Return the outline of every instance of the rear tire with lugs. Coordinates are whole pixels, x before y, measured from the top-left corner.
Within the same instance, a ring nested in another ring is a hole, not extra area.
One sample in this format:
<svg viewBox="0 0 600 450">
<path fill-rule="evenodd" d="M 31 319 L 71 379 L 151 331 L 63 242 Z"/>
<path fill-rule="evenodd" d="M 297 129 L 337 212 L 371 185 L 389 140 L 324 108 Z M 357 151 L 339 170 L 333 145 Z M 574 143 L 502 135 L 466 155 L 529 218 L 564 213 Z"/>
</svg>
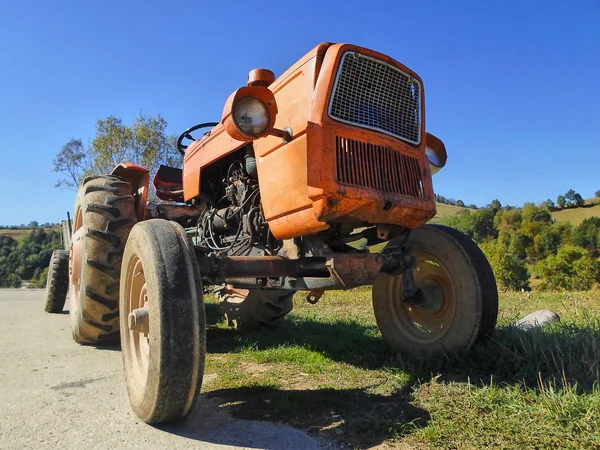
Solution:
<svg viewBox="0 0 600 450">
<path fill-rule="evenodd" d="M 135 203 L 130 184 L 114 176 L 107 175 L 86 178 L 79 189 L 74 214 L 70 256 L 70 308 L 73 337 L 80 344 L 111 344 L 119 341 L 119 289 L 121 264 L 124 247 L 132 227 L 136 223 Z"/>
<path fill-rule="evenodd" d="M 160 219 L 151 219 L 137 224 L 132 230 L 125 248 L 121 276 L 120 300 L 121 316 L 121 342 L 126 380 L 131 406 L 137 416 L 145 422 L 153 424 L 169 422 L 185 417 L 193 408 L 201 388 L 206 350 L 206 331 L 202 283 L 192 244 L 180 224 Z"/>
<path fill-rule="evenodd" d="M 62 250 L 54 250 L 52 254 L 47 274 L 46 293 L 46 300 L 45 311 L 51 313 L 61 313 L 63 310 L 69 286 L 69 256 L 68 251 Z"/>
<path fill-rule="evenodd" d="M 277 327 L 282 325 L 287 315 L 293 310 L 293 298 L 295 291 L 270 289 L 238 289 L 226 284 L 226 286 L 217 292 L 221 312 L 226 318 L 228 325 L 238 328 Z"/>
</svg>

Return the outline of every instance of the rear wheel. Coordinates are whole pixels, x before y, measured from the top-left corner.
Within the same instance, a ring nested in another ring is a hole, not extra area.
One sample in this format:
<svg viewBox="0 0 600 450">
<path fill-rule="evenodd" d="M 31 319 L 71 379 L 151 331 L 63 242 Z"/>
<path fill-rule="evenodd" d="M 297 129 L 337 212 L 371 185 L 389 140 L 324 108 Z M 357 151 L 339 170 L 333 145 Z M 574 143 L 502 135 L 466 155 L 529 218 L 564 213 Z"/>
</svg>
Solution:
<svg viewBox="0 0 600 450">
<path fill-rule="evenodd" d="M 498 294 L 494 275 L 486 258 L 479 248 L 471 239 L 454 229 L 437 225 L 428 225 L 412 231 L 405 245 L 417 261 L 414 271 L 415 282 L 424 294 L 424 302 L 415 305 L 403 299 L 403 283 L 401 275 L 380 274 L 373 284 L 373 303 L 376 320 L 384 338 L 394 350 L 399 351 L 432 353 L 467 348 L 491 336 L 495 327 L 498 311 Z M 395 239 L 389 245 L 397 245 Z"/>
<path fill-rule="evenodd" d="M 69 286 L 69 253 L 64 250 L 54 250 L 52 254 L 48 270 L 46 288 L 46 300 L 45 311 L 51 313 L 61 313 L 63 310 Z"/>
<path fill-rule="evenodd" d="M 125 249 L 121 274 L 120 300 L 121 316 L 121 342 L 126 380 L 131 406 L 138 417 L 148 423 L 163 423 L 183 418 L 191 411 L 197 399 L 202 383 L 205 356 L 205 337 L 206 329 L 201 278 L 191 242 L 179 224 L 160 219 L 153 219 L 138 223 L 132 230 Z"/>
<path fill-rule="evenodd" d="M 238 328 L 253 328 L 262 326 L 271 327 L 277 327 L 282 325 L 287 314 L 293 310 L 293 299 L 294 291 L 281 290 L 237 289 L 227 285 L 217 293 L 220 304 L 221 313 L 224 315 L 229 325 Z"/>
<path fill-rule="evenodd" d="M 119 338 L 119 279 L 123 250 L 130 231 L 136 221 L 135 204 L 129 183 L 113 176 L 100 176 L 86 178 L 80 188 L 75 206 L 69 268 L 70 282 L 69 306 L 73 336 L 78 343 L 89 344 L 116 343 Z"/>
</svg>

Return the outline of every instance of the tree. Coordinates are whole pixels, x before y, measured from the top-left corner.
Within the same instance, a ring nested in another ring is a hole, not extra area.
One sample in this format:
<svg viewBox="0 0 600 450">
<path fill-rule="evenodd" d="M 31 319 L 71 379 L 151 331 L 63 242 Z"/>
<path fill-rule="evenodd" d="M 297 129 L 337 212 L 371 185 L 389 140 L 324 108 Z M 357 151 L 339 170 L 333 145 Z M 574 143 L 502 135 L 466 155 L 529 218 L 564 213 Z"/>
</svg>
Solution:
<svg viewBox="0 0 600 450">
<path fill-rule="evenodd" d="M 574 245 L 587 249 L 593 257 L 598 257 L 600 253 L 600 217 L 590 217 L 592 218 L 587 218 L 578 226 L 573 230 L 572 237 Z"/>
<path fill-rule="evenodd" d="M 537 265 L 538 271 L 544 281 L 542 287 L 548 289 L 583 290 L 590 289 L 594 283 L 598 281 L 600 276 L 600 264 L 594 259 L 590 257 L 588 252 L 585 248 L 569 245 L 562 245 L 556 255 L 551 255 Z"/>
<path fill-rule="evenodd" d="M 595 196 L 596 198 L 600 198 L 600 190 L 599 190 L 595 192 Z"/>
<path fill-rule="evenodd" d="M 473 215 L 473 239 L 477 242 L 483 242 L 490 238 L 496 238 L 498 235 L 494 222 L 496 211 L 487 208 L 476 211 L 478 212 Z"/>
<path fill-rule="evenodd" d="M 556 205 L 555 204 L 551 199 L 547 199 L 543 204 L 543 207 L 547 208 L 549 211 L 553 211 L 556 209 Z"/>
<path fill-rule="evenodd" d="M 569 190 L 569 191 L 565 193 L 564 198 L 566 199 L 568 208 L 569 207 L 575 207 L 575 206 L 579 207 L 583 206 L 585 202 L 584 201 L 581 195 L 572 189 Z"/>
<path fill-rule="evenodd" d="M 467 207 L 470 209 L 477 209 L 477 205 L 473 204 L 471 204 Z"/>
<path fill-rule="evenodd" d="M 559 195 L 557 198 L 557 205 L 560 209 L 564 209 L 566 205 L 566 200 L 564 196 L 563 195 Z"/>
<path fill-rule="evenodd" d="M 490 208 L 491 209 L 495 212 L 499 211 L 502 207 L 502 206 L 499 200 L 495 199 L 496 200 L 493 200 L 489 206 Z"/>
<path fill-rule="evenodd" d="M 506 289 L 519 290 L 529 287 L 529 272 L 525 264 L 515 255 L 511 253 L 507 247 L 500 243 L 495 244 L 492 242 L 488 242 L 481 247 L 487 256 L 499 286 Z"/>
<path fill-rule="evenodd" d="M 463 207 L 465 207 L 465 203 L 461 200 L 457 200 L 456 202 L 456 206 Z"/>
<path fill-rule="evenodd" d="M 87 152 L 83 145 L 81 140 L 73 139 L 66 143 L 58 153 L 53 162 L 53 170 L 58 173 L 62 174 L 64 178 L 59 179 L 54 186 L 63 189 L 76 190 L 80 182 L 87 173 L 91 171 L 92 164 Z"/>
<path fill-rule="evenodd" d="M 577 207 L 581 207 L 584 206 L 585 202 L 585 201 L 579 193 L 577 193 L 574 197 L 574 202 Z"/>
<path fill-rule="evenodd" d="M 176 148 L 176 137 L 166 134 L 167 121 L 161 116 L 146 116 L 141 113 L 131 126 L 125 125 L 121 119 L 113 116 L 98 120 L 96 127 L 96 134 L 88 148 L 83 145 L 81 140 L 72 139 L 59 151 L 54 162 L 54 171 L 62 174 L 63 178 L 56 183 L 56 187 L 72 189 L 76 189 L 84 177 L 88 175 L 110 173 L 115 166 L 122 162 L 131 162 L 147 168 L 152 172 L 156 171 L 161 164 L 179 167 L 182 163 L 182 158 Z"/>
<path fill-rule="evenodd" d="M 21 285 L 21 280 L 19 276 L 14 273 L 12 273 L 8 278 L 8 285 L 13 288 L 19 288 Z"/>
</svg>

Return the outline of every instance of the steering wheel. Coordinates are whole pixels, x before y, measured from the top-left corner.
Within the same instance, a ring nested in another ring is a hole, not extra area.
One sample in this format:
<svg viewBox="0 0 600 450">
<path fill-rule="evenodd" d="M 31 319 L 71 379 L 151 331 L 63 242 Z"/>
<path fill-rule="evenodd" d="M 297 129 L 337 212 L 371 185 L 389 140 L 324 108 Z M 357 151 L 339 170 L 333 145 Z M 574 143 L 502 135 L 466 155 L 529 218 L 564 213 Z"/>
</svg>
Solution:
<svg viewBox="0 0 600 450">
<path fill-rule="evenodd" d="M 212 122 L 202 123 L 194 126 L 188 129 L 180 135 L 177 141 L 177 149 L 183 156 L 189 144 L 184 146 L 183 141 L 184 139 L 188 139 L 189 141 L 193 141 L 197 140 L 190 134 L 193 132 L 203 128 L 213 127 L 219 124 L 218 123 Z"/>
</svg>

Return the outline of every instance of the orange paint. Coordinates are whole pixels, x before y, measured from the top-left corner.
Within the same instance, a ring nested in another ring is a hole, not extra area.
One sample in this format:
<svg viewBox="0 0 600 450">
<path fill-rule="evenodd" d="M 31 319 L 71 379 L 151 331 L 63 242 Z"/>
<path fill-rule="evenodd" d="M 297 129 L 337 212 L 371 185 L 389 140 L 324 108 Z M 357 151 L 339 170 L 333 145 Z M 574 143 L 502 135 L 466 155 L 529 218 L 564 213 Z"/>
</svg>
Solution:
<svg viewBox="0 0 600 450">
<path fill-rule="evenodd" d="M 277 111 L 274 127 L 278 129 L 291 128 L 293 139 L 286 144 L 280 137 L 269 135 L 253 141 L 264 213 L 274 236 L 283 239 L 319 232 L 336 223 L 354 223 L 357 227 L 369 224 L 390 224 L 413 228 L 420 227 L 435 215 L 436 210 L 429 163 L 425 151 L 425 114 L 423 84 L 417 74 L 388 56 L 352 45 L 324 43 L 316 47 L 267 87 L 274 95 Z M 410 143 L 380 131 L 342 122 L 329 116 L 328 108 L 342 57 L 347 52 L 355 52 L 393 66 L 411 77 L 419 86 L 420 117 L 419 144 Z M 200 177 L 207 166 L 246 145 L 244 137 L 232 131 L 230 111 L 235 93 L 226 104 L 223 123 L 215 127 L 207 137 L 193 143 L 186 152 L 183 170 L 184 198 L 188 201 L 200 195 Z M 260 72 L 253 72 L 250 78 L 257 77 Z"/>
</svg>

